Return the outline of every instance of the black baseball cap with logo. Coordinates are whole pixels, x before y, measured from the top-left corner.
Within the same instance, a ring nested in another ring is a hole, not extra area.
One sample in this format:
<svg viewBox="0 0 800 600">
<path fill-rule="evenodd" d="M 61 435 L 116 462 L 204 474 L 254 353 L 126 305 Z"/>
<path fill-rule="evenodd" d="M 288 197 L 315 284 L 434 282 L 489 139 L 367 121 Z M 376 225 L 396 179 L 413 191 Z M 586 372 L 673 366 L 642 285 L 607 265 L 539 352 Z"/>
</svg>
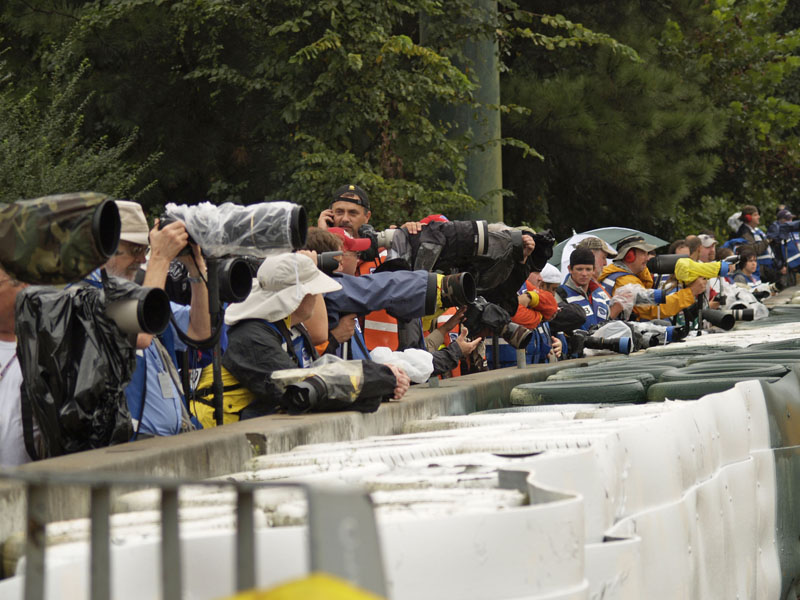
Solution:
<svg viewBox="0 0 800 600">
<path fill-rule="evenodd" d="M 369 211 L 370 209 L 369 199 L 367 193 L 360 187 L 354 184 L 348 184 L 341 187 L 334 192 L 331 204 L 338 201 L 345 201 L 354 203 L 362 206 L 365 210 Z M 356 198 L 344 196 L 346 194 L 355 195 Z"/>
</svg>

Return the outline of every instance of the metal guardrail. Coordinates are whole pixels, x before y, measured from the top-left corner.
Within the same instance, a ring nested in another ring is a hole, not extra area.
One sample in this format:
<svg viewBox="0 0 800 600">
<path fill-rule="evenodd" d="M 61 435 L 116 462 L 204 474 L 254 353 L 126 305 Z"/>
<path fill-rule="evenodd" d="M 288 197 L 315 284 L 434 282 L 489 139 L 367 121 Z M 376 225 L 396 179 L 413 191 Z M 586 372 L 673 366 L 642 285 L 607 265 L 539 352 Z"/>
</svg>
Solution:
<svg viewBox="0 0 800 600">
<path fill-rule="evenodd" d="M 22 482 L 26 487 L 27 521 L 24 586 L 24 600 L 43 600 L 45 596 L 47 504 L 48 489 L 53 486 L 84 486 L 90 489 L 90 600 L 111 600 L 110 526 L 111 492 L 113 487 L 159 488 L 161 492 L 161 577 L 163 598 L 180 598 L 182 593 L 182 575 L 180 554 L 179 489 L 186 485 L 234 489 L 236 493 L 236 519 L 235 566 L 237 591 L 252 589 L 256 584 L 256 551 L 254 517 L 254 494 L 258 489 L 291 487 L 303 489 L 308 501 L 309 552 L 311 571 L 331 573 L 382 597 L 387 594 L 382 558 L 372 503 L 368 494 L 360 488 L 342 486 L 330 487 L 314 486 L 302 483 L 213 481 L 96 473 L 27 473 L 0 469 L 0 480 Z"/>
</svg>

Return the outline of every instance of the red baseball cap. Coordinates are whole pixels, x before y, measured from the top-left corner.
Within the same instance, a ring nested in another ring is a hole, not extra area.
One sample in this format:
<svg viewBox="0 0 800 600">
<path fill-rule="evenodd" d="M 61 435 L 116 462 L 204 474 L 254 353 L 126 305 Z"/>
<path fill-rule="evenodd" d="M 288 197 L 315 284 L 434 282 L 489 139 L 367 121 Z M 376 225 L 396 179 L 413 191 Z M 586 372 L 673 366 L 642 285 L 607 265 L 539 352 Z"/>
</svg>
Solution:
<svg viewBox="0 0 800 600">
<path fill-rule="evenodd" d="M 427 224 L 431 222 L 448 222 L 448 219 L 444 215 L 440 214 L 432 214 L 423 218 L 420 222 Z"/>
<path fill-rule="evenodd" d="M 348 231 L 342 228 L 334 227 L 329 227 L 327 231 L 336 235 L 342 239 L 343 243 L 343 249 L 346 251 L 351 251 L 360 252 L 369 249 L 371 245 L 371 241 L 367 238 L 353 238 Z"/>
</svg>

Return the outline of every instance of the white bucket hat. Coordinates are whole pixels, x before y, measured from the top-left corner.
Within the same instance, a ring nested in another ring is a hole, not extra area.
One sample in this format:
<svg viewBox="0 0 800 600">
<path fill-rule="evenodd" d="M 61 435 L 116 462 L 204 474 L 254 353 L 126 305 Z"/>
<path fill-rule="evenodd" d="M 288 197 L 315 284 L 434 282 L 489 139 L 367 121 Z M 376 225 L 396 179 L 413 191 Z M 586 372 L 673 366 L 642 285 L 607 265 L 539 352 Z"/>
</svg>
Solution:
<svg viewBox="0 0 800 600">
<path fill-rule="evenodd" d="M 558 284 L 562 283 L 564 279 L 561 272 L 558 268 L 551 264 L 547 263 L 541 272 L 542 279 L 545 283 Z"/>
<path fill-rule="evenodd" d="M 320 271 L 309 257 L 302 254 L 292 253 L 285 253 L 266 258 L 259 268 L 250 294 L 243 302 L 232 304 L 226 312 L 225 321 L 228 326 L 246 319 L 263 319 L 270 322 L 278 321 L 292 314 L 300 305 L 306 294 L 320 294 L 340 290 L 342 286 L 337 282 Z"/>
<path fill-rule="evenodd" d="M 120 240 L 141 245 L 148 245 L 149 241 L 149 227 L 143 210 L 140 204 L 131 201 L 120 200 L 115 201 L 119 211 L 121 224 Z"/>
</svg>

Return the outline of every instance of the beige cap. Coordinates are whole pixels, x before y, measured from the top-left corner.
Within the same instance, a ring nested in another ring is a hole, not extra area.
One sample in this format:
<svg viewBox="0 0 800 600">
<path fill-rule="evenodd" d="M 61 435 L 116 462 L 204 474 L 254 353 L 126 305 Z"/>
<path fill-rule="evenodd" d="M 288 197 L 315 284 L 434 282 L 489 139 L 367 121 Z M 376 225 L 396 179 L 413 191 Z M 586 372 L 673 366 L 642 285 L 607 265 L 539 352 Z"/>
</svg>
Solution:
<svg viewBox="0 0 800 600">
<path fill-rule="evenodd" d="M 115 200 L 119 210 L 121 226 L 120 240 L 141 245 L 148 245 L 149 241 L 149 227 L 141 205 L 135 202 L 123 200 Z"/>
<path fill-rule="evenodd" d="M 609 244 L 600 238 L 592 236 L 584 239 L 579 242 L 576 247 L 586 248 L 592 250 L 601 250 L 610 258 L 617 256 L 617 251 L 612 248 Z"/>
</svg>

